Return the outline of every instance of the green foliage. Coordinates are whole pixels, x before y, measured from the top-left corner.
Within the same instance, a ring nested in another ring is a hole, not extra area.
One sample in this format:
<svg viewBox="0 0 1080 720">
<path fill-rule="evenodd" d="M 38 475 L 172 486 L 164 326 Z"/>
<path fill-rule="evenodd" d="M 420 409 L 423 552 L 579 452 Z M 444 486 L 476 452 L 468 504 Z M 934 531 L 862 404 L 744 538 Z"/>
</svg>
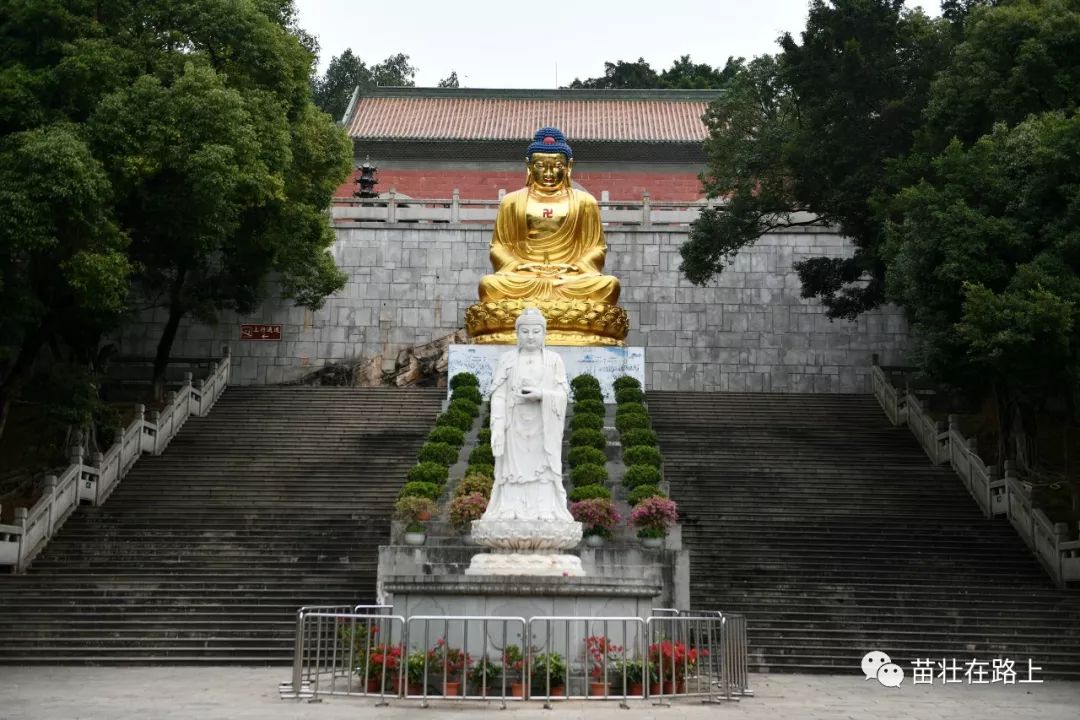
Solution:
<svg viewBox="0 0 1080 720">
<path fill-rule="evenodd" d="M 655 71 L 642 57 L 635 62 L 617 61 L 616 63 L 604 62 L 605 71 L 603 76 L 582 80 L 576 78 L 569 87 L 576 88 L 628 89 L 704 89 L 724 87 L 730 73 L 730 62 L 726 68 L 715 68 L 705 63 L 693 63 L 689 55 L 684 55 L 674 61 L 671 67 L 660 72 Z"/>
<path fill-rule="evenodd" d="M 629 415 L 638 415 L 648 417 L 648 412 L 644 404 L 637 402 L 626 402 L 628 403 L 619 404 L 616 409 L 616 419 Z"/>
<path fill-rule="evenodd" d="M 481 444 L 490 445 L 491 437 L 491 431 L 489 427 L 479 429 L 477 436 L 477 444 Z"/>
<path fill-rule="evenodd" d="M 568 464 L 572 467 L 588 463 L 602 466 L 608 461 L 604 451 L 591 446 L 580 446 L 571 448 L 568 453 L 567 458 Z"/>
<path fill-rule="evenodd" d="M 427 438 L 429 442 L 443 443 L 460 448 L 464 442 L 464 432 L 459 428 L 448 425 L 441 425 L 434 428 L 429 434 Z"/>
<path fill-rule="evenodd" d="M 651 485 L 658 486 L 662 480 L 662 476 L 660 470 L 650 465 L 631 465 L 627 467 L 622 481 L 624 486 L 630 489 L 634 489 L 643 485 Z"/>
<path fill-rule="evenodd" d="M 605 415 L 605 408 L 602 401 L 592 400 L 582 400 L 574 404 L 573 409 L 575 414 L 590 414 L 602 417 Z"/>
<path fill-rule="evenodd" d="M 650 423 L 648 416 L 637 414 L 625 414 L 616 418 L 616 427 L 621 434 L 625 434 L 628 431 L 634 429 L 649 429 Z"/>
<path fill-rule="evenodd" d="M 492 449 L 489 444 L 479 444 L 469 453 L 469 465 L 494 465 L 494 457 Z"/>
<path fill-rule="evenodd" d="M 393 519 L 408 524 L 429 521 L 437 511 L 437 507 L 432 499 L 424 496 L 414 495 L 403 495 L 395 502 Z"/>
<path fill-rule="evenodd" d="M 530 667 L 530 692 L 540 695 L 547 693 L 548 689 L 564 686 L 566 681 L 567 664 L 561 655 L 557 653 L 537 653 L 532 656 Z"/>
<path fill-rule="evenodd" d="M 405 484 L 399 493 L 398 498 L 415 497 L 426 498 L 432 501 L 436 501 L 440 497 L 442 490 L 442 485 L 429 482 L 410 481 Z"/>
<path fill-rule="evenodd" d="M 448 475 L 448 467 L 444 464 L 436 462 L 426 461 L 418 464 L 410 468 L 407 476 L 408 482 L 419 482 L 436 484 L 440 485 L 446 482 Z"/>
<path fill-rule="evenodd" d="M 611 499 L 611 492 L 608 488 L 601 484 L 586 484 L 572 489 L 568 495 L 570 502 L 576 502 L 584 500 L 600 498 L 605 499 Z"/>
<path fill-rule="evenodd" d="M 634 403 L 643 403 L 645 400 L 645 393 L 639 388 L 625 388 L 620 390 L 616 391 L 615 396 L 617 404 Z"/>
<path fill-rule="evenodd" d="M 468 387 L 479 387 L 479 380 L 475 374 L 463 372 L 454 375 L 449 382 L 450 388 L 455 391 L 461 388 Z"/>
<path fill-rule="evenodd" d="M 656 434 L 652 430 L 642 429 L 632 429 L 622 434 L 621 438 L 624 448 L 631 448 L 637 446 L 650 446 L 655 447 L 658 443 Z"/>
<path fill-rule="evenodd" d="M 662 457 L 660 451 L 655 447 L 643 445 L 624 447 L 623 458 L 625 465 L 649 465 L 658 468 L 662 466 Z"/>
<path fill-rule="evenodd" d="M 602 430 L 604 423 L 602 416 L 590 414 L 584 414 L 575 412 L 570 422 L 570 426 L 572 430 L 585 429 Z"/>
<path fill-rule="evenodd" d="M 570 380 L 570 385 L 572 390 L 576 391 L 588 388 L 600 390 L 600 385 L 599 381 L 596 377 L 586 373 L 577 376 Z"/>
<path fill-rule="evenodd" d="M 479 416 L 480 407 L 478 403 L 475 403 L 465 399 L 452 399 L 448 406 L 447 412 L 457 412 L 468 415 L 471 419 Z"/>
<path fill-rule="evenodd" d="M 572 448 L 587 446 L 595 448 L 602 451 L 606 448 L 607 442 L 605 437 L 602 431 L 589 429 L 580 429 L 571 432 L 570 443 Z"/>
<path fill-rule="evenodd" d="M 480 474 L 472 473 L 466 475 L 457 485 L 454 490 L 455 497 L 474 493 L 478 493 L 482 495 L 486 498 L 490 497 L 493 484 L 492 476 Z"/>
<path fill-rule="evenodd" d="M 483 400 L 482 396 L 478 387 L 474 386 L 463 386 L 454 390 L 451 397 L 452 401 L 461 400 L 465 400 L 479 406 Z"/>
<path fill-rule="evenodd" d="M 598 402 L 603 404 L 603 396 L 601 391 L 597 388 L 588 387 L 584 387 L 579 390 L 574 390 L 574 396 L 575 404 L 583 402 Z"/>
<path fill-rule="evenodd" d="M 605 466 L 597 464 L 583 463 L 573 468 L 571 472 L 571 479 L 575 487 L 605 483 L 609 476 Z"/>
<path fill-rule="evenodd" d="M 466 475 L 476 474 L 494 478 L 494 466 L 491 464 L 470 464 L 467 469 Z"/>
<path fill-rule="evenodd" d="M 651 497 L 656 497 L 667 498 L 666 494 L 660 490 L 658 486 L 653 484 L 639 484 L 632 489 L 628 497 L 628 501 L 631 506 L 635 506 L 644 500 Z"/>
<path fill-rule="evenodd" d="M 368 67 L 350 48 L 332 58 L 324 75 L 313 80 L 312 91 L 316 105 L 338 122 L 345 114 L 355 89 L 359 86 L 362 92 L 380 86 L 415 86 L 416 67 L 409 65 L 409 55 L 399 54 L 391 55 L 381 63 Z"/>
<path fill-rule="evenodd" d="M 459 448 L 446 443 L 436 442 L 428 442 L 420 447 L 418 454 L 418 460 L 422 462 L 433 462 L 445 466 L 449 466 L 455 463 L 459 452 Z"/>
<path fill-rule="evenodd" d="M 631 376 L 619 376 L 613 383 L 613 389 L 616 391 L 629 388 L 641 389 L 641 383 L 635 378 Z"/>
<path fill-rule="evenodd" d="M 449 426 L 457 428 L 463 431 L 467 431 L 472 427 L 473 419 L 470 415 L 457 409 L 452 408 L 445 412 L 439 415 L 436 421 L 436 426 Z"/>
</svg>

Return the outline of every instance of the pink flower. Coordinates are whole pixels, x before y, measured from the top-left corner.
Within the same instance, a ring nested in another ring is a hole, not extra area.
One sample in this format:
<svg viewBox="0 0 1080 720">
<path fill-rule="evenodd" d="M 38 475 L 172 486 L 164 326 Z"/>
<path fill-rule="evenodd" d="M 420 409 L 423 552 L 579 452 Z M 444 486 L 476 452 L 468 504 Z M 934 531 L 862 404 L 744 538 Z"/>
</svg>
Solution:
<svg viewBox="0 0 1080 720">
<path fill-rule="evenodd" d="M 654 530 L 666 532 L 678 521 L 677 504 L 670 499 L 659 497 L 651 497 L 641 502 L 632 509 L 630 519 L 631 524 L 641 530 Z"/>
</svg>

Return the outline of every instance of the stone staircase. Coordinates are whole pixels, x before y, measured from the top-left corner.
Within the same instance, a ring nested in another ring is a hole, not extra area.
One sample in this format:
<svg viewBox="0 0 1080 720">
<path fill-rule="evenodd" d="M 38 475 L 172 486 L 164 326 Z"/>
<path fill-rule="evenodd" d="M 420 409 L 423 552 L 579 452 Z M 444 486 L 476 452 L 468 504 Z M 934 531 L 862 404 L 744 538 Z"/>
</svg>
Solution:
<svg viewBox="0 0 1080 720">
<path fill-rule="evenodd" d="M 1005 519 L 986 520 L 950 468 L 932 465 L 907 428 L 893 428 L 872 396 L 668 393 L 651 391 L 648 404 L 666 461 L 665 473 L 684 518 L 683 539 L 691 551 L 691 606 L 742 613 L 748 617 L 751 671 L 858 673 L 862 656 L 873 649 L 886 652 L 911 675 L 911 661 L 920 658 L 988 661 L 1006 657 L 1014 660 L 1021 679 L 1027 678 L 1027 660 L 1044 669 L 1034 676 L 1080 679 L 1080 592 L 1058 590 Z"/>
<path fill-rule="evenodd" d="M 285 663 L 291 660 L 295 611 L 301 605 L 373 603 L 375 596 L 377 546 L 388 539 L 392 504 L 422 440 L 431 428 L 445 390 L 230 387 L 207 418 L 192 418 L 162 456 L 143 456 L 102 508 L 81 507 L 35 561 L 27 574 L 0 578 L 0 663 L 176 663 L 180 664 Z"/>
</svg>

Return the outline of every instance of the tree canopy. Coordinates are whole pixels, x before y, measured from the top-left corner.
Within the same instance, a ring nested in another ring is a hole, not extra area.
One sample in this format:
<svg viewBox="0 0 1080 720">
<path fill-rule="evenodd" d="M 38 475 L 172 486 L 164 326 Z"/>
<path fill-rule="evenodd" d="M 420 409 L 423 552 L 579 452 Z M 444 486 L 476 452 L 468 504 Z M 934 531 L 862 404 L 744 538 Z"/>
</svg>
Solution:
<svg viewBox="0 0 1080 720">
<path fill-rule="evenodd" d="M 616 89 L 706 89 L 723 87 L 733 72 L 734 59 L 729 59 L 724 68 L 715 68 L 707 64 L 697 64 L 692 62 L 689 55 L 684 55 L 674 61 L 670 68 L 657 73 L 643 57 L 634 62 L 618 61 L 614 63 L 605 62 L 604 76 L 582 80 L 576 78 L 568 87 L 575 88 Z"/>
<path fill-rule="evenodd" d="M 369 67 L 350 49 L 346 49 L 343 53 L 332 58 L 323 76 L 315 78 L 312 82 L 313 99 L 316 105 L 337 120 L 341 120 L 357 87 L 363 91 L 379 86 L 414 86 L 417 68 L 410 64 L 408 55 L 399 53 L 392 55 L 379 64 Z"/>
</svg>

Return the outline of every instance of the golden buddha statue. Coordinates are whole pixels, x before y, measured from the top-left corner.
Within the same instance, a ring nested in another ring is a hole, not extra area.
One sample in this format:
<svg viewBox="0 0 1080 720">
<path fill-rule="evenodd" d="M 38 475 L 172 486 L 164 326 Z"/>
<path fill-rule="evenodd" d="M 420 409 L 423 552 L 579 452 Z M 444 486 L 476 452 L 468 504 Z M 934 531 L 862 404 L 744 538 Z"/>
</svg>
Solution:
<svg viewBox="0 0 1080 720">
<path fill-rule="evenodd" d="M 626 313 L 617 305 L 620 291 L 618 278 L 602 274 L 606 250 L 598 203 L 588 192 L 571 187 L 572 151 L 560 130 L 553 128 L 540 128 L 526 154 L 527 174 L 526 188 L 505 195 L 499 206 L 489 254 L 495 272 L 483 277 L 479 285 L 479 302 L 466 310 L 466 328 L 476 343 L 515 343 L 514 321 L 526 306 L 536 306 L 548 320 L 548 343 L 558 345 L 622 345 L 628 331 Z"/>
</svg>

